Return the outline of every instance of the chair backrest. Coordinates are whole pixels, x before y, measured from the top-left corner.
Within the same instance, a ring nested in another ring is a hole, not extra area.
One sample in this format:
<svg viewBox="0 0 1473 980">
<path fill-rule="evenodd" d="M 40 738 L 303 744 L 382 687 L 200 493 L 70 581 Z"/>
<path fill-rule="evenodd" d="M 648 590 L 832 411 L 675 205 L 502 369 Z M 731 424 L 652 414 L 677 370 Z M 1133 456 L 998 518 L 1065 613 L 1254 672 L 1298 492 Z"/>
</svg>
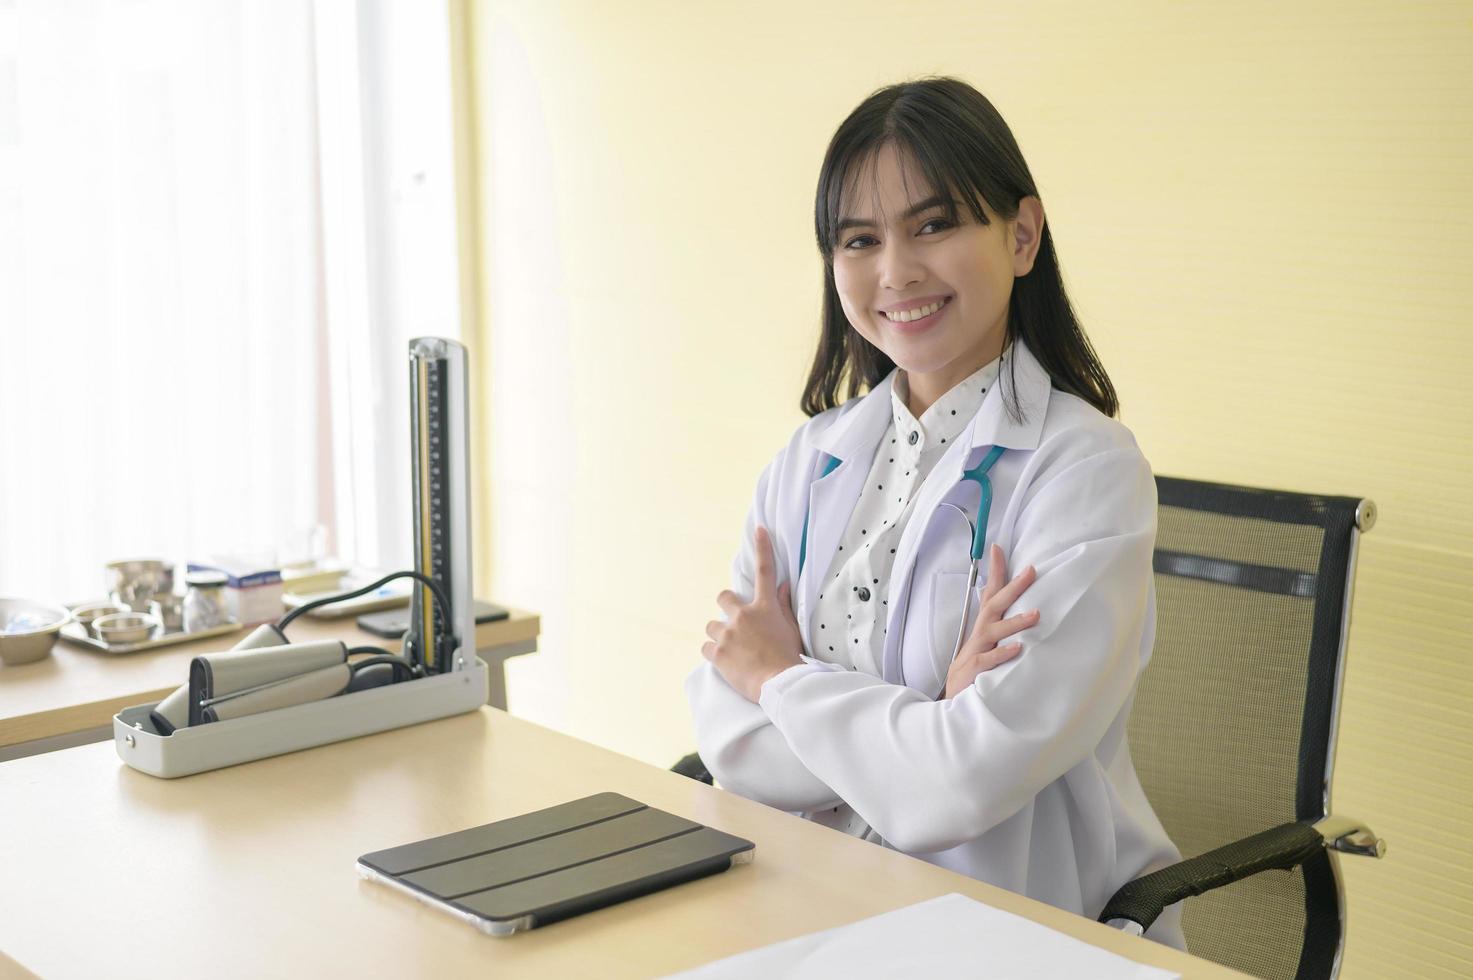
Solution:
<svg viewBox="0 0 1473 980">
<path fill-rule="evenodd" d="M 1129 724 L 1132 755 L 1146 793 L 1171 837 L 1186 858 L 1292 820 L 1319 820 L 1328 804 L 1339 687 L 1354 565 L 1358 509 L 1366 529 L 1374 517 L 1369 503 L 1354 498 L 1313 496 L 1158 477 L 1159 519 L 1156 549 L 1157 631 L 1152 660 L 1141 680 Z M 1322 854 L 1292 872 L 1269 871 L 1186 901 L 1183 924 L 1191 952 L 1265 978 L 1331 977 L 1343 942 L 1341 885 L 1333 854 Z"/>
</svg>

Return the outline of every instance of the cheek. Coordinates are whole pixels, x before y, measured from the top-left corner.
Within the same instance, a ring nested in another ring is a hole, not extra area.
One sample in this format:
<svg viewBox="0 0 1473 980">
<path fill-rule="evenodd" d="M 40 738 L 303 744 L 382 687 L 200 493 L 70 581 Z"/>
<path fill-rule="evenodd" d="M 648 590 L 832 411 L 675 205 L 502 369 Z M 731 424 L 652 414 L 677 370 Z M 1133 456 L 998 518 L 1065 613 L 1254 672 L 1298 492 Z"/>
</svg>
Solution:
<svg viewBox="0 0 1473 980">
<path fill-rule="evenodd" d="M 944 274 L 950 277 L 949 282 L 967 284 L 966 298 L 971 300 L 971 305 L 992 306 L 1009 298 L 1013 284 L 1013 275 L 1010 257 L 996 247 L 983 247 L 992 243 L 982 243 L 970 251 L 953 256 Z"/>
<path fill-rule="evenodd" d="M 856 292 L 858 284 L 857 279 L 848 262 L 836 261 L 834 267 L 834 278 L 837 291 L 846 309 L 852 305 L 852 298 Z"/>
<path fill-rule="evenodd" d="M 851 325 L 867 337 L 872 331 L 866 312 L 868 308 L 868 298 L 862 287 L 860 278 L 840 264 L 836 263 L 834 271 L 835 275 L 835 284 L 842 308 Z"/>
</svg>

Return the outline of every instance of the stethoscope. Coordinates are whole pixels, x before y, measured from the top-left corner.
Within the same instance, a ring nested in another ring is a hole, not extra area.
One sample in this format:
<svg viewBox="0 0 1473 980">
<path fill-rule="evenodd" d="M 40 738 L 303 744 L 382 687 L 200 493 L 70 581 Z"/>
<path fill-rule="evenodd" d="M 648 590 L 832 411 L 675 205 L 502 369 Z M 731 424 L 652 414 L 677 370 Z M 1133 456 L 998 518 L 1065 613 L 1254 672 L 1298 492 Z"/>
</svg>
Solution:
<svg viewBox="0 0 1473 980">
<path fill-rule="evenodd" d="M 949 508 L 959 514 L 967 524 L 971 537 L 969 569 L 961 616 L 949 664 L 956 658 L 964 641 L 972 596 L 978 575 L 978 563 L 986 553 L 987 529 L 993 495 L 989 472 L 1004 451 L 1004 446 L 993 446 L 975 467 L 964 470 L 958 482 L 975 482 L 981 491 L 975 524 L 960 505 L 944 501 L 937 506 Z M 799 573 L 800 577 L 805 562 L 809 518 L 805 511 L 803 534 L 800 542 Z M 910 605 L 909 593 L 900 617 L 899 634 L 903 640 Z M 830 457 L 820 478 L 826 477 L 840 464 L 841 460 Z M 899 665 L 901 684 L 905 683 L 903 659 Z M 913 591 L 914 581 L 913 575 L 907 589 Z"/>
</svg>

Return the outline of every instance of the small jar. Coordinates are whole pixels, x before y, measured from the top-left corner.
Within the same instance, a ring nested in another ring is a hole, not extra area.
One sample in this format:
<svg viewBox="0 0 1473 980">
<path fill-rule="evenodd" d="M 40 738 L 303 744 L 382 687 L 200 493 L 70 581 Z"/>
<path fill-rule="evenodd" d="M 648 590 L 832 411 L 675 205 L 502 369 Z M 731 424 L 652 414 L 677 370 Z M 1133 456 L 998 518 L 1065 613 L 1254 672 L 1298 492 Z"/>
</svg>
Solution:
<svg viewBox="0 0 1473 980">
<path fill-rule="evenodd" d="M 148 608 L 149 613 L 159 618 L 166 633 L 177 633 L 183 631 L 183 597 L 172 592 L 155 594 Z"/>
<path fill-rule="evenodd" d="M 228 577 L 223 571 L 190 571 L 186 576 L 187 589 L 183 609 L 183 628 L 186 633 L 201 631 L 222 625 L 230 621 L 225 593 Z"/>
</svg>

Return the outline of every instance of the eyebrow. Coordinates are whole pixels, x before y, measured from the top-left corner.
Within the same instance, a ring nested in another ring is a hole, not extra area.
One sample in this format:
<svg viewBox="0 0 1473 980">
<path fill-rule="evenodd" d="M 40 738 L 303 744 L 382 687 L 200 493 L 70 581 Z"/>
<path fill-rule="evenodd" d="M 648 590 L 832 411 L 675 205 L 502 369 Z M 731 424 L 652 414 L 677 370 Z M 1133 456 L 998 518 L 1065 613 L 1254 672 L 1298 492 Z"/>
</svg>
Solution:
<svg viewBox="0 0 1473 980">
<path fill-rule="evenodd" d="M 902 219 L 910 219 L 924 212 L 937 207 L 955 207 L 955 200 L 945 195 L 934 195 L 907 209 L 902 215 Z M 852 227 L 871 227 L 875 225 L 874 220 L 850 217 L 840 219 L 835 228 L 836 234 Z"/>
</svg>

